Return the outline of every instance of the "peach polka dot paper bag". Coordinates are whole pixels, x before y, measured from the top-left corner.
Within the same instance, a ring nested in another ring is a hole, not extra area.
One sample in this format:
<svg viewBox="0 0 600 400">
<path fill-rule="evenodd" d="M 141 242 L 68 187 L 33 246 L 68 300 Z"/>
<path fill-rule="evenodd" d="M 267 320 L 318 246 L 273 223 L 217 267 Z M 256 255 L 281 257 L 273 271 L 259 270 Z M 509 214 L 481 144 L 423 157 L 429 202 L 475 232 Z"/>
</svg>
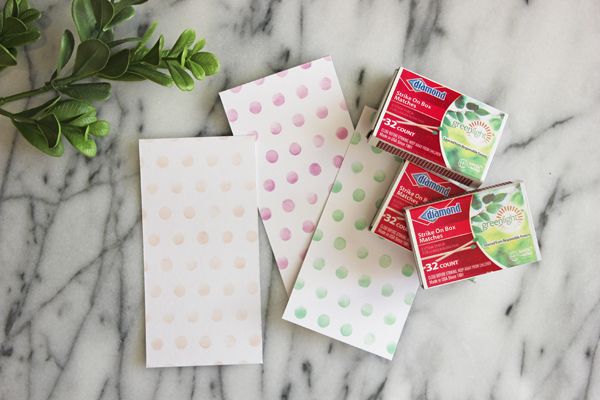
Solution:
<svg viewBox="0 0 600 400">
<path fill-rule="evenodd" d="M 365 108 L 360 119 L 342 166 L 334 184 L 283 315 L 283 319 L 388 359 L 392 358 L 406 319 L 419 284 L 414 264 L 414 257 L 410 251 L 390 243 L 369 231 L 369 226 L 401 164 L 401 160 L 368 144 L 366 136 L 374 110 Z"/>
<path fill-rule="evenodd" d="M 230 364 L 262 363 L 262 334 L 259 277 L 257 201 L 256 192 L 255 143 L 253 137 L 230 137 L 139 140 L 140 162 L 146 327 L 146 367 L 192 366 Z"/>
<path fill-rule="evenodd" d="M 353 126 L 331 57 L 325 57 L 222 92 L 220 95 L 233 135 L 253 135 L 256 139 L 258 178 L 258 206 L 286 291 L 290 293 L 333 182 L 346 152 Z"/>
</svg>

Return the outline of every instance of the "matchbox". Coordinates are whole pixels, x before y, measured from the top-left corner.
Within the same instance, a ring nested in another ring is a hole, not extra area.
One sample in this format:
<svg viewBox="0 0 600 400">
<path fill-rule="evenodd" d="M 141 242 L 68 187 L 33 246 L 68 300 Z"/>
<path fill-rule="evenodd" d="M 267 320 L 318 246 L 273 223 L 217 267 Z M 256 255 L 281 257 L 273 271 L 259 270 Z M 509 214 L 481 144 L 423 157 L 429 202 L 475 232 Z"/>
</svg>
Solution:
<svg viewBox="0 0 600 400">
<path fill-rule="evenodd" d="M 480 275 L 538 261 L 541 256 L 525 189 L 523 182 L 517 181 L 494 186 L 457 196 L 405 209 L 407 225 L 421 283 L 425 289 L 471 278 Z"/>
<path fill-rule="evenodd" d="M 484 180 L 508 117 L 506 113 L 484 103 L 406 69 L 402 68 L 397 70 L 380 106 L 373 128 L 369 135 L 370 141 L 373 145 L 438 174 L 472 188 L 478 187 Z"/>
<path fill-rule="evenodd" d="M 407 161 L 406 161 L 400 169 L 383 202 L 371 226 L 371 231 L 381 237 L 410 250 L 411 248 L 403 209 L 410 206 L 414 206 L 442 198 L 459 195 L 466 191 L 460 186 L 448 180 Z"/>
</svg>

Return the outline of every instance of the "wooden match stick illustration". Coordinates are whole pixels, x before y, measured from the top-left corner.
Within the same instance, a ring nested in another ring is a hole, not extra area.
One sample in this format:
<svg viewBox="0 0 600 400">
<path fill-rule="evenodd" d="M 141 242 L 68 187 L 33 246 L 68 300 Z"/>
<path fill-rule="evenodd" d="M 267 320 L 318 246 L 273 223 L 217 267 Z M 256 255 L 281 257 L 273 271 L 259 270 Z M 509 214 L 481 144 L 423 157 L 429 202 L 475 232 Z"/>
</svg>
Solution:
<svg viewBox="0 0 600 400">
<path fill-rule="evenodd" d="M 436 257 L 440 257 L 433 261 L 438 262 L 446 258 L 451 255 L 461 251 L 467 250 L 469 249 L 471 245 L 475 243 L 472 239 L 471 241 L 470 241 L 451 251 L 446 252 L 422 258 L 424 260 L 430 259 Z"/>
<path fill-rule="evenodd" d="M 471 245 L 475 243 L 473 240 L 470 241 L 464 244 L 458 248 L 453 250 L 449 252 L 443 253 L 445 254 L 441 257 L 435 260 L 435 262 L 438 262 L 446 258 L 451 255 L 460 251 L 467 250 Z"/>
<path fill-rule="evenodd" d="M 388 110 L 388 114 L 392 115 L 400 120 L 400 121 L 397 122 L 400 124 L 413 126 L 424 129 L 431 133 L 439 131 L 439 127 L 435 126 L 428 125 L 422 124 L 417 123 L 406 118 L 396 114 L 389 111 Z"/>
</svg>

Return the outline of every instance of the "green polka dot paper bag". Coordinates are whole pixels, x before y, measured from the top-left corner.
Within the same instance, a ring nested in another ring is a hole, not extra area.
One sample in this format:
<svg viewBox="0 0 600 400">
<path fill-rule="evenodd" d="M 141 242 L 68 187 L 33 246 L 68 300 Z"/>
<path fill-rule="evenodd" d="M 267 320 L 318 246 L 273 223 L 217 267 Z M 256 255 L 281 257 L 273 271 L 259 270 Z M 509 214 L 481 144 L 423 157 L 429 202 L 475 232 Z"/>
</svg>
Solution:
<svg viewBox="0 0 600 400">
<path fill-rule="evenodd" d="M 334 184 L 283 315 L 284 319 L 388 359 L 392 358 L 418 286 L 412 252 L 388 242 L 371 233 L 368 228 L 401 164 L 401 160 L 368 144 L 366 136 L 374 110 L 365 107 L 337 178 Z"/>
</svg>

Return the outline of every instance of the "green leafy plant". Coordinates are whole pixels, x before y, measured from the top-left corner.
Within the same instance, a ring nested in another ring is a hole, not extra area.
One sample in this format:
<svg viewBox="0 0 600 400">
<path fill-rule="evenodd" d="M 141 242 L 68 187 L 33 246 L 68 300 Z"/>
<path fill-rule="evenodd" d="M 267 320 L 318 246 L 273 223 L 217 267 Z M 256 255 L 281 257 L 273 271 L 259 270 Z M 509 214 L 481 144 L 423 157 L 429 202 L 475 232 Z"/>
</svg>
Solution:
<svg viewBox="0 0 600 400">
<path fill-rule="evenodd" d="M 17 47 L 22 46 L 35 41 L 40 38 L 40 32 L 35 28 L 34 23 L 41 17 L 41 13 L 37 10 L 29 7 L 27 1 L 8 0 L 0 14 L 0 71 L 9 66 L 13 66 L 17 64 Z"/>
<path fill-rule="evenodd" d="M 171 48 L 166 48 L 161 34 L 152 46 L 147 46 L 156 28 L 156 23 L 152 23 L 141 37 L 115 38 L 114 28 L 135 16 L 135 7 L 148 0 L 72 0 L 71 11 L 79 41 L 78 45 L 72 31 L 65 30 L 61 38 L 55 69 L 46 83 L 38 88 L 0 98 L 0 114 L 9 118 L 23 137 L 39 150 L 51 156 L 61 156 L 64 152 L 63 138 L 85 156 L 94 157 L 98 151 L 94 137 L 102 137 L 110 134 L 109 122 L 97 119 L 97 111 L 92 102 L 107 101 L 111 94 L 111 85 L 108 81 L 141 81 L 148 80 L 164 86 L 176 85 L 180 90 L 189 91 L 194 88 L 194 79 L 201 80 L 218 72 L 220 67 L 219 62 L 214 54 L 204 51 L 205 39 L 196 40 L 195 30 L 188 29 L 182 32 Z M 0 70 L 17 64 L 18 48 L 35 41 L 41 36 L 34 23 L 41 17 L 40 11 L 30 7 L 28 0 L 7 0 L 0 14 Z M 2 106 L 14 101 L 50 93 L 52 98 L 41 105 L 16 113 L 5 110 Z"/>
</svg>

